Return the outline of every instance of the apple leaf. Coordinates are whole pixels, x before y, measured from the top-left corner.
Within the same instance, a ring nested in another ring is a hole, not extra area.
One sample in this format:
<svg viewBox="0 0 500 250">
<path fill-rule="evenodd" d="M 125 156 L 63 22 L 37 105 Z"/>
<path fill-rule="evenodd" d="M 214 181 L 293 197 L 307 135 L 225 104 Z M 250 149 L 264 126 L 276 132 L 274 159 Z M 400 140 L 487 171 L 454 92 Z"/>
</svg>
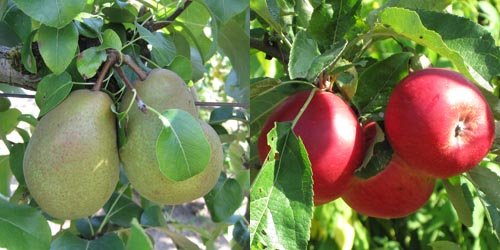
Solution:
<svg viewBox="0 0 500 250">
<path fill-rule="evenodd" d="M 256 0 L 251 0 L 250 5 L 251 9 L 258 15 L 264 19 L 272 28 L 276 32 L 280 33 L 283 31 L 283 27 L 284 23 L 281 19 L 280 13 L 280 9 L 276 1 Z"/>
<path fill-rule="evenodd" d="M 467 177 L 474 185 L 478 191 L 479 197 L 486 209 L 486 214 L 496 236 L 500 241 L 500 166 L 498 163 L 482 161 L 479 166 L 467 172 Z"/>
<path fill-rule="evenodd" d="M 51 74 L 47 75 L 39 82 L 37 90 L 35 97 L 35 101 L 40 109 L 39 117 L 41 117 L 61 103 L 69 94 L 71 90 L 73 85 L 71 77 L 69 73 L 65 72 L 59 75 Z"/>
<path fill-rule="evenodd" d="M 38 31 L 38 43 L 41 55 L 48 68 L 55 74 L 59 74 L 65 71 L 73 59 L 77 49 L 78 43 L 78 32 L 76 27 L 72 22 L 64 27 L 58 29 L 48 26 L 42 25 Z"/>
<path fill-rule="evenodd" d="M 289 96 L 300 91 L 309 90 L 315 86 L 306 82 L 296 82 L 292 81 L 288 82 L 280 83 L 276 80 L 265 79 L 258 82 L 252 83 L 251 88 L 262 89 L 263 91 L 257 94 L 251 99 L 250 106 L 250 132 L 252 136 L 258 136 L 262 127 L 271 111 L 273 110 Z"/>
<path fill-rule="evenodd" d="M 373 64 L 363 71 L 360 76 L 358 82 L 358 87 L 361 91 L 356 92 L 353 98 L 353 102 L 359 110 L 361 114 L 383 112 L 388 101 L 390 93 L 402 78 L 408 74 L 408 63 L 412 55 L 411 53 L 405 52 L 391 55 L 391 56 L 383 60 Z"/>
<path fill-rule="evenodd" d="M 156 144 L 156 154 L 160 170 L 168 179 L 175 181 L 183 181 L 203 171 L 208 165 L 211 153 L 211 149 L 208 141 L 198 120 L 187 112 L 179 109 L 167 109 L 159 118 L 163 124 L 163 128 L 158 137 Z"/>
<path fill-rule="evenodd" d="M 288 249 L 306 249 L 309 238 L 313 208 L 312 175 L 311 165 L 306 150 L 300 138 L 297 138 L 293 132 L 291 122 L 280 123 L 268 133 L 268 142 L 271 148 L 269 154 L 253 184 L 250 195 L 252 198 L 250 202 L 250 244 L 251 248 Z"/>
<path fill-rule="evenodd" d="M 48 26 L 56 28 L 61 28 L 65 26 L 73 20 L 85 7 L 86 1 L 78 0 L 67 0 L 63 1 L 57 0 L 41 0 L 37 1 L 23 0 L 13 0 L 17 6 L 25 13 L 32 18 Z"/>
<path fill-rule="evenodd" d="M 153 245 L 147 234 L 146 234 L 144 230 L 137 220 L 137 219 L 134 218 L 131 223 L 130 236 L 127 242 L 126 249 L 129 250 L 151 250 L 153 249 Z"/>
<path fill-rule="evenodd" d="M 428 29 L 437 32 L 441 37 L 446 45 L 451 49 L 459 53 L 467 65 L 473 68 L 483 77 L 488 81 L 500 74 L 500 47 L 495 45 L 495 41 L 491 34 L 480 25 L 466 18 L 445 13 L 417 10 L 423 25 Z"/>
<path fill-rule="evenodd" d="M 210 213 L 211 217 L 214 222 L 221 222 L 227 220 L 240 206 L 243 199 L 243 191 L 240 185 L 235 179 L 229 178 L 224 173 L 219 176 L 218 181 L 214 188 L 204 197 L 208 209 Z"/>
<path fill-rule="evenodd" d="M 466 197 L 471 197 L 470 191 L 465 183 L 458 185 L 453 185 L 447 180 L 443 178 L 443 185 L 445 188 L 449 198 L 457 213 L 460 220 L 465 226 L 470 227 L 473 225 L 473 220 L 472 215 L 473 207 L 470 206 L 472 202 L 467 200 Z M 470 195 L 465 195 L 466 192 Z"/>
<path fill-rule="evenodd" d="M 311 66 L 311 62 L 320 54 L 317 43 L 307 32 L 303 31 L 299 31 L 296 36 L 291 48 L 288 69 L 291 79 L 302 78 L 306 78 L 309 70 Z"/>
<path fill-rule="evenodd" d="M 306 75 L 306 79 L 313 82 L 317 78 L 320 73 L 338 61 L 341 55 L 345 49 L 347 45 L 347 40 L 341 40 L 332 45 L 332 49 L 328 50 L 320 55 L 319 55 L 314 58 Z"/>
<path fill-rule="evenodd" d="M 12 203 L 8 203 L 0 199 L 0 248 L 13 249 L 31 249 L 35 250 L 42 249 L 48 249 L 51 241 L 51 232 L 48 223 L 39 210 L 25 205 L 21 206 Z"/>
</svg>

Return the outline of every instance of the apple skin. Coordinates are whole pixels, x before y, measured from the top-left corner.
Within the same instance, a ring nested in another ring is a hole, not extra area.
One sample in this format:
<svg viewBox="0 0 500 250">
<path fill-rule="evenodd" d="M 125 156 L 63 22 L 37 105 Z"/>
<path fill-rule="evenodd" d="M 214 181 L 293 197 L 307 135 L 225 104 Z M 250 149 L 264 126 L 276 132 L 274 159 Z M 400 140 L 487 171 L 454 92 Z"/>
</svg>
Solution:
<svg viewBox="0 0 500 250">
<path fill-rule="evenodd" d="M 389 141 L 395 152 L 411 166 L 419 169 L 435 177 L 446 178 L 459 174 L 471 169 L 479 163 L 488 152 L 493 143 L 494 135 L 494 124 L 493 115 L 486 101 L 477 88 L 460 74 L 450 70 L 437 68 L 428 68 L 411 74 L 399 83 L 390 96 L 385 115 L 385 128 Z"/>
<path fill-rule="evenodd" d="M 341 193 L 346 190 L 352 178 L 354 171 L 362 161 L 363 153 L 363 146 L 362 131 L 355 115 L 348 105 L 339 97 L 332 93 L 318 90 L 294 127 L 294 133 L 302 139 L 310 159 L 313 176 L 314 201 L 315 205 L 324 204 L 340 197 Z M 310 91 L 303 91 L 289 97 L 272 112 L 263 127 L 258 142 L 259 159 L 264 162 L 270 149 L 267 143 L 267 134 L 274 126 L 275 122 L 293 121 L 310 95 Z"/>
<path fill-rule="evenodd" d="M 398 156 L 394 154 L 388 165 L 380 172 L 376 175 L 366 179 L 355 177 L 351 184 L 350 188 L 342 195 L 343 200 L 352 208 L 361 214 L 372 217 L 389 219 L 390 218 L 399 218 L 407 216 L 422 207 L 428 200 L 434 189 L 435 183 L 435 179 L 409 166 Z"/>
</svg>

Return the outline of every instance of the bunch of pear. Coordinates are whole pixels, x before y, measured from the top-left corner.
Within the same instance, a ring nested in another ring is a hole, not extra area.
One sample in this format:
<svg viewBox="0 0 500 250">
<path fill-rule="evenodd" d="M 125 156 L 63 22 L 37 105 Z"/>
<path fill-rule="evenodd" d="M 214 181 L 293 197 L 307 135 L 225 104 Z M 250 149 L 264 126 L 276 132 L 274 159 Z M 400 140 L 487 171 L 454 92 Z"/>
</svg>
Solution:
<svg viewBox="0 0 500 250">
<path fill-rule="evenodd" d="M 25 152 L 23 167 L 26 183 L 32 196 L 41 209 L 53 217 L 60 219 L 75 219 L 89 216 L 97 212 L 110 198 L 118 182 L 120 161 L 131 184 L 136 191 L 149 200 L 160 204 L 173 205 L 191 201 L 207 194 L 215 185 L 222 169 L 223 156 L 221 143 L 217 134 L 210 125 L 200 119 L 193 96 L 182 79 L 173 72 L 165 69 L 153 69 L 146 79 L 135 83 L 136 92 L 148 106 L 160 111 L 168 109 L 181 109 L 196 117 L 202 128 L 211 148 L 211 155 L 208 165 L 203 171 L 192 177 L 182 181 L 173 181 L 166 177 L 159 169 L 156 153 L 156 141 L 163 125 L 157 116 L 152 112 L 143 113 L 134 104 L 129 111 L 126 126 L 127 142 L 119 149 L 117 145 L 117 120 L 112 111 L 113 101 L 105 92 L 91 90 L 75 90 L 63 102 L 40 119 Z M 122 99 L 119 110 L 124 111 L 135 101 L 132 91 L 127 91 Z"/>
</svg>

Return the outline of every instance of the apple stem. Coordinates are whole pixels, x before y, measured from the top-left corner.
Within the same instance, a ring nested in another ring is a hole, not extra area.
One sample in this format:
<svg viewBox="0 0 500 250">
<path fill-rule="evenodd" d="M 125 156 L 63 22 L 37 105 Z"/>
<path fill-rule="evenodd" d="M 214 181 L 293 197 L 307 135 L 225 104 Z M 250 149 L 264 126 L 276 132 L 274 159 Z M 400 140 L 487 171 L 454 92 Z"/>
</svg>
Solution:
<svg viewBox="0 0 500 250">
<path fill-rule="evenodd" d="M 455 128 L 455 137 L 456 137 L 460 136 L 465 129 L 466 127 L 464 122 L 463 121 L 459 121 Z"/>
</svg>

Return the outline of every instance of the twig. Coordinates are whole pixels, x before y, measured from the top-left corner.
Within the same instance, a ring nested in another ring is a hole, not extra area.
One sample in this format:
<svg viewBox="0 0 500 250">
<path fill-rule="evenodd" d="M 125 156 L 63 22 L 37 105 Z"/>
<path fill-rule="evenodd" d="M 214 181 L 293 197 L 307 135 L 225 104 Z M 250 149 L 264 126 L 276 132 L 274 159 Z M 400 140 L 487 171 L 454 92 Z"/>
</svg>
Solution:
<svg viewBox="0 0 500 250">
<path fill-rule="evenodd" d="M 126 86 L 130 91 L 134 91 L 134 89 L 135 89 L 126 76 L 121 68 L 115 66 L 114 68 L 120 77 L 124 82 Z M 144 113 L 148 112 L 147 111 L 147 107 L 138 94 L 136 94 L 135 97 L 139 109 Z"/>
<path fill-rule="evenodd" d="M 267 39 L 262 40 L 254 38 L 250 38 L 250 47 L 266 53 L 267 56 L 273 57 L 279 60 L 282 64 L 287 65 L 289 60 L 289 56 L 285 53 L 282 50 L 277 44 L 273 44 L 268 41 L 266 41 Z"/>
<path fill-rule="evenodd" d="M 154 31 L 157 30 L 161 29 L 168 26 L 169 25 L 179 16 L 180 16 L 185 9 L 192 3 L 192 0 L 186 0 L 186 1 L 183 6 L 181 6 L 174 11 L 174 13 L 168 17 L 163 21 L 159 21 L 152 24 L 150 30 Z"/>
<path fill-rule="evenodd" d="M 4 93 L 0 93 L 0 97 L 4 97 L 21 98 L 35 98 L 35 95 L 19 94 Z"/>
<path fill-rule="evenodd" d="M 215 107 L 235 107 L 248 108 L 248 104 L 240 103 L 234 103 L 216 102 L 200 102 L 196 101 L 195 104 L 197 106 Z"/>
<path fill-rule="evenodd" d="M 107 74 L 112 65 L 116 63 L 117 57 L 115 53 L 116 52 L 110 52 L 108 54 L 106 62 L 103 67 L 99 74 L 98 78 L 95 85 L 93 86 L 92 90 L 96 91 L 100 90 L 101 87 L 106 74 Z"/>
<path fill-rule="evenodd" d="M 125 63 L 127 65 L 138 75 L 139 79 L 141 79 L 143 82 L 147 77 L 147 73 L 142 70 L 133 60 L 129 55 L 123 55 L 123 63 Z"/>
</svg>

